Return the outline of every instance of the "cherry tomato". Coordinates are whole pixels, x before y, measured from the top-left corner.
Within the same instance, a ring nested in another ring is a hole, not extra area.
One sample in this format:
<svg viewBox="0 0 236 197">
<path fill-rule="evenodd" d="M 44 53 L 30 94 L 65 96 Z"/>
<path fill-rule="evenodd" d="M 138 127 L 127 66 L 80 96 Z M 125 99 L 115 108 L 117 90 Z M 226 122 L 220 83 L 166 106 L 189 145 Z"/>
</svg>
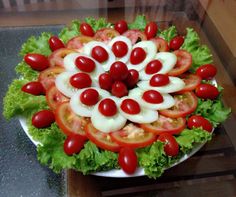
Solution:
<svg viewBox="0 0 236 197">
<path fill-rule="evenodd" d="M 156 104 L 162 103 L 163 101 L 163 97 L 158 91 L 154 90 L 148 90 L 144 92 L 142 98 L 144 100 L 149 103 Z"/>
<path fill-rule="evenodd" d="M 130 56 L 130 62 L 135 65 L 140 63 L 143 62 L 143 61 L 146 57 L 146 53 L 144 49 L 140 47 L 137 47 L 133 49 Z"/>
<path fill-rule="evenodd" d="M 90 58 L 84 56 L 81 56 L 77 57 L 75 61 L 75 65 L 76 65 L 78 69 L 84 72 L 93 72 L 96 66 L 94 61 Z"/>
<path fill-rule="evenodd" d="M 109 56 L 107 52 L 104 48 L 100 46 L 97 46 L 93 48 L 91 52 L 91 56 L 96 60 L 101 63 L 106 61 L 107 60 Z"/>
<path fill-rule="evenodd" d="M 124 35 L 122 36 L 125 36 L 131 40 L 131 42 L 133 45 L 138 42 L 142 41 L 147 40 L 147 39 L 146 35 L 142 32 L 141 31 L 132 29 L 133 30 L 128 30 L 122 34 Z"/>
<path fill-rule="evenodd" d="M 156 59 L 151 61 L 146 65 L 145 69 L 145 73 L 148 74 L 154 74 L 161 70 L 162 66 L 162 63 L 158 60 Z"/>
<path fill-rule="evenodd" d="M 34 95 L 43 95 L 45 94 L 45 90 L 43 86 L 40 82 L 34 81 L 32 82 L 30 82 L 26 84 L 23 86 L 22 86 L 21 90 L 24 92 Z"/>
<path fill-rule="evenodd" d="M 64 142 L 64 151 L 68 156 L 69 154 L 69 156 L 74 154 L 79 153 L 84 146 L 85 142 L 84 138 L 80 138 L 82 137 L 78 135 L 70 135 L 72 136 L 67 136 L 67 137 Z"/>
<path fill-rule="evenodd" d="M 84 45 L 85 44 L 89 42 L 94 40 L 94 39 L 88 36 L 85 36 L 82 35 L 74 37 L 67 42 L 66 47 L 66 48 L 70 49 L 74 49 L 78 50 L 82 48 Z"/>
<path fill-rule="evenodd" d="M 128 26 L 126 21 L 125 20 L 121 20 L 117 22 L 116 22 L 114 27 L 116 31 L 117 31 L 121 34 L 128 30 Z"/>
<path fill-rule="evenodd" d="M 213 100 L 217 98 L 219 94 L 219 92 L 217 88 L 213 85 L 209 84 L 199 84 L 201 85 L 197 86 L 196 91 L 195 89 L 196 95 L 200 98 L 205 99 L 209 99 Z"/>
<path fill-rule="evenodd" d="M 128 114 L 136 114 L 140 113 L 141 109 L 140 110 L 140 106 L 138 102 L 132 99 L 127 99 L 123 100 L 120 106 L 123 111 Z"/>
<path fill-rule="evenodd" d="M 119 81 L 117 81 L 113 83 L 112 86 L 112 87 L 111 91 L 113 95 L 120 98 L 127 95 L 128 93 L 127 87 L 126 86 L 123 82 Z"/>
<path fill-rule="evenodd" d="M 100 75 L 99 78 L 99 85 L 101 88 L 106 90 L 109 91 L 111 90 L 113 82 L 113 80 L 109 73 L 104 73 Z"/>
<path fill-rule="evenodd" d="M 198 76 L 198 75 L 187 73 L 185 73 L 179 76 L 183 81 L 184 81 L 185 85 L 183 89 L 177 92 L 178 94 L 181 93 L 181 94 L 185 92 L 195 90 L 197 86 L 201 83 L 201 77 Z"/>
<path fill-rule="evenodd" d="M 61 48 L 57 50 L 52 52 L 48 58 L 50 66 L 51 67 L 63 67 L 64 69 L 64 57 L 69 54 L 72 53 L 76 52 L 75 50 L 71 49 L 63 48 Z"/>
<path fill-rule="evenodd" d="M 132 88 L 136 85 L 139 79 L 139 73 L 138 71 L 134 69 L 131 69 L 127 71 L 129 72 L 127 78 L 125 79 L 125 83 L 127 86 L 127 87 L 131 89 Z"/>
<path fill-rule="evenodd" d="M 54 51 L 61 48 L 65 48 L 65 46 L 63 42 L 56 36 L 51 36 L 48 42 L 49 42 L 50 49 L 53 51 Z"/>
<path fill-rule="evenodd" d="M 203 79 L 209 80 L 213 78 L 216 74 L 217 73 L 217 69 L 214 65 L 210 64 L 206 64 L 201 66 L 196 70 L 196 74 L 202 78 Z"/>
<path fill-rule="evenodd" d="M 158 37 L 150 39 L 150 40 L 154 42 L 157 48 L 157 52 L 165 52 L 169 51 L 169 49 L 168 42 L 162 38 Z"/>
<path fill-rule="evenodd" d="M 117 61 L 113 63 L 110 68 L 110 75 L 113 79 L 114 80 L 118 80 L 122 81 L 126 79 L 129 73 L 128 69 L 125 63 L 121 62 L 122 61 Z"/>
<path fill-rule="evenodd" d="M 144 31 L 147 37 L 147 39 L 150 39 L 155 37 L 157 33 L 158 27 L 156 23 L 154 22 L 150 22 L 146 25 L 145 30 L 146 31 Z"/>
<path fill-rule="evenodd" d="M 31 68 L 35 70 L 40 71 L 44 70 L 49 67 L 49 62 L 46 56 L 39 54 L 33 53 L 29 53 L 24 56 L 24 60 Z"/>
<path fill-rule="evenodd" d="M 32 118 L 32 125 L 36 127 L 37 128 L 45 128 L 50 126 L 55 120 L 54 113 L 52 111 L 48 110 L 43 110 L 41 111 L 40 111 L 34 114 Z"/>
<path fill-rule="evenodd" d="M 156 74 L 152 76 L 150 80 L 150 85 L 155 87 L 164 86 L 168 84 L 169 84 L 169 79 L 168 75 L 162 74 Z"/>
<path fill-rule="evenodd" d="M 188 120 L 187 124 L 188 128 L 192 129 L 193 128 L 202 127 L 202 129 L 207 131 L 210 132 L 212 131 L 213 127 L 211 123 L 206 119 L 203 117 L 199 115 L 194 115 L 192 116 L 188 119 Z"/>
<path fill-rule="evenodd" d="M 92 89 L 87 89 L 82 92 L 80 96 L 80 101 L 84 104 L 88 106 L 91 106 L 96 104 L 99 100 L 99 92 L 98 94 L 97 90 L 90 88 Z"/>
<path fill-rule="evenodd" d="M 158 141 L 159 139 L 160 141 L 165 143 L 164 148 L 165 153 L 169 156 L 173 156 L 173 157 L 178 155 L 179 151 L 179 146 L 176 140 L 171 134 L 167 133 L 163 133 L 158 137 Z"/>
<path fill-rule="evenodd" d="M 122 148 L 121 149 L 118 156 L 118 162 L 123 171 L 129 174 L 133 174 L 136 170 L 138 163 L 138 161 L 137 156 L 135 152 L 132 148 L 126 147 Z"/>
<path fill-rule="evenodd" d="M 96 40 L 101 41 L 99 42 L 104 42 L 106 43 L 112 39 L 120 35 L 119 32 L 112 28 L 103 28 L 99 30 L 95 33 L 94 38 Z"/>
<path fill-rule="evenodd" d="M 119 58 L 120 58 L 126 55 L 128 51 L 128 47 L 126 43 L 122 41 L 116 41 L 112 46 L 112 50 L 115 56 Z"/>
<path fill-rule="evenodd" d="M 100 112 L 101 113 L 105 116 L 112 116 L 116 114 L 117 112 L 117 108 L 116 104 L 112 99 L 106 98 L 107 99 L 103 99 L 99 104 L 98 108 Z"/>
<path fill-rule="evenodd" d="M 93 37 L 94 36 L 94 32 L 91 26 L 87 23 L 81 23 L 80 26 L 80 31 L 83 35 Z"/>
<path fill-rule="evenodd" d="M 169 45 L 170 49 L 174 50 L 178 50 L 182 45 L 184 42 L 184 38 L 181 36 L 177 36 L 175 37 L 171 40 Z"/>
<path fill-rule="evenodd" d="M 86 73 L 78 73 L 74 74 L 72 77 L 71 75 L 70 82 L 70 83 L 73 87 L 81 89 L 83 88 L 90 87 L 92 83 L 92 80 L 90 76 Z"/>
</svg>

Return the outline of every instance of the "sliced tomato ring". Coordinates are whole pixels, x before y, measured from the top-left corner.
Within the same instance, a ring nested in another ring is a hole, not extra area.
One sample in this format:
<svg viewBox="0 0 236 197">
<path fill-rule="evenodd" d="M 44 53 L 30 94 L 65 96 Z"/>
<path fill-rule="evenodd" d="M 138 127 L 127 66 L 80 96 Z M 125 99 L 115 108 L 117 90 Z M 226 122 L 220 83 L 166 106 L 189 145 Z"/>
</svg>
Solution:
<svg viewBox="0 0 236 197">
<path fill-rule="evenodd" d="M 150 132 L 145 131 L 141 128 L 135 125 L 130 123 L 121 130 L 110 133 L 111 138 L 121 146 L 125 147 L 127 146 L 133 148 L 138 148 L 145 147 L 151 144 L 155 141 L 156 141 L 156 135 Z"/>
<path fill-rule="evenodd" d="M 99 41 L 104 42 L 109 41 L 115 37 L 120 35 L 120 33 L 119 32 L 112 28 L 104 28 L 99 30 L 95 33 L 94 38 L 94 39 Z"/>
<path fill-rule="evenodd" d="M 158 37 L 154 38 L 152 38 L 151 41 L 153 41 L 155 44 L 157 48 L 157 52 L 165 52 L 169 51 L 168 42 L 162 38 Z"/>
<path fill-rule="evenodd" d="M 174 95 L 175 103 L 176 104 L 172 107 L 168 109 L 162 110 L 159 111 L 159 113 L 165 116 L 173 118 L 184 117 L 190 114 L 196 110 L 197 104 L 198 103 L 196 95 L 192 92 L 190 91 L 182 94 L 176 95 Z"/>
<path fill-rule="evenodd" d="M 130 39 L 133 45 L 138 42 L 141 41 L 147 40 L 147 39 L 146 35 L 142 32 L 138 30 L 128 30 L 121 35 L 125 36 Z"/>
<path fill-rule="evenodd" d="M 48 104 L 50 108 L 54 111 L 60 103 L 67 101 L 69 101 L 69 98 L 64 95 L 57 89 L 55 85 L 50 86 L 46 92 L 46 99 Z"/>
<path fill-rule="evenodd" d="M 85 130 L 86 134 L 90 141 L 91 141 L 99 147 L 99 148 L 107 150 L 114 152 L 119 152 L 120 148 L 120 147 L 117 143 L 113 141 L 108 133 L 105 133 L 100 131 L 93 127 L 92 123 L 90 123 L 86 125 Z"/>
<path fill-rule="evenodd" d="M 187 73 L 185 73 L 179 76 L 185 83 L 185 87 L 182 90 L 177 92 L 179 94 L 181 94 L 185 92 L 195 90 L 197 86 L 201 83 L 201 77 L 195 74 Z"/>
<path fill-rule="evenodd" d="M 76 115 L 71 109 L 69 102 L 64 102 L 60 104 L 59 104 L 55 111 L 55 119 L 59 127 L 62 131 L 64 133 L 67 135 L 80 135 L 81 137 L 86 138 L 85 127 L 88 123 L 90 120 L 87 118 Z"/>
<path fill-rule="evenodd" d="M 192 55 L 188 52 L 185 50 L 177 50 L 173 52 L 177 57 L 177 62 L 173 69 L 168 73 L 171 76 L 177 76 L 183 74 L 185 72 L 191 67 L 192 63 Z"/>
<path fill-rule="evenodd" d="M 175 135 L 181 133 L 182 131 L 186 126 L 186 119 L 181 117 L 177 118 L 172 118 L 161 115 L 160 114 L 158 120 L 152 123 L 148 124 L 140 124 L 140 127 L 144 129 L 146 131 L 151 132 L 155 134 L 159 135 L 163 133 L 169 133 L 173 135 Z"/>
<path fill-rule="evenodd" d="M 81 49 L 84 45 L 85 44 L 89 42 L 95 40 L 92 37 L 80 35 L 81 36 L 78 36 L 74 37 L 67 42 L 66 47 L 66 48 L 70 49 L 74 49 L 78 51 L 80 50 L 78 49 Z"/>
<path fill-rule="evenodd" d="M 49 63 L 51 67 L 57 66 L 60 67 L 64 67 L 64 63 L 63 60 L 65 56 L 71 53 L 76 52 L 76 50 L 64 48 L 59 48 L 61 49 L 56 50 L 53 52 L 51 54 L 48 58 L 49 59 Z"/>
<path fill-rule="evenodd" d="M 39 83 L 40 81 L 42 85 L 43 85 L 46 90 L 50 87 L 55 84 L 55 80 L 56 76 L 65 71 L 65 69 L 60 67 L 50 67 L 45 70 L 41 72 L 40 73 L 38 79 Z"/>
</svg>

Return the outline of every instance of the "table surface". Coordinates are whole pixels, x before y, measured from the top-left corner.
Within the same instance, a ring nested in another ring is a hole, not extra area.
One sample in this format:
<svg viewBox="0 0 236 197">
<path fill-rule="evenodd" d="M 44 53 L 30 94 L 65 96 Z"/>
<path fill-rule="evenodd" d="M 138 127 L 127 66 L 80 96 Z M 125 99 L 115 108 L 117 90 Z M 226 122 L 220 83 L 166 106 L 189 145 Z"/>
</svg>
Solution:
<svg viewBox="0 0 236 197">
<path fill-rule="evenodd" d="M 99 17 L 104 17 L 113 23 L 119 19 L 123 18 L 128 21 L 132 21 L 137 14 L 145 14 L 148 20 L 156 21 L 159 26 L 164 27 L 174 24 L 182 35 L 186 27 L 193 27 L 200 35 L 202 41 L 211 48 L 214 58 L 214 63 L 217 67 L 218 71 L 216 78 L 218 84 L 225 88 L 223 99 L 225 105 L 232 108 L 232 113 L 228 120 L 215 130 L 213 140 L 205 145 L 200 151 L 186 161 L 166 171 L 162 177 L 156 180 L 148 179 L 147 177 L 125 178 L 121 179 L 92 176 L 84 176 L 80 173 L 71 170 L 65 171 L 60 174 L 55 174 L 46 167 L 42 166 L 38 163 L 35 147 L 25 134 L 16 118 L 8 122 L 1 115 L 0 154 L 0 196 L 8 197 L 15 196 L 58 196 L 79 196 L 83 197 L 92 196 L 132 196 L 136 197 L 147 196 L 189 196 L 191 191 L 191 196 L 236 196 L 236 134 L 235 130 L 236 126 L 236 90 L 235 86 L 236 78 L 236 16 L 235 12 L 236 4 L 235 0 L 224 1 L 198 0 L 182 1 L 170 0 L 164 1 L 146 0 L 115 0 L 103 1 L 95 0 L 77 1 L 45 0 L 15 1 L 1 0 L 0 5 L 0 68 L 1 92 L 0 90 L 1 103 L 0 108 L 2 113 L 2 100 L 7 90 L 8 85 L 16 76 L 13 68 L 21 60 L 17 55 L 21 46 L 30 35 L 38 35 L 42 32 L 47 31 L 57 34 L 62 27 L 74 19 L 82 19 L 88 16 Z"/>
</svg>

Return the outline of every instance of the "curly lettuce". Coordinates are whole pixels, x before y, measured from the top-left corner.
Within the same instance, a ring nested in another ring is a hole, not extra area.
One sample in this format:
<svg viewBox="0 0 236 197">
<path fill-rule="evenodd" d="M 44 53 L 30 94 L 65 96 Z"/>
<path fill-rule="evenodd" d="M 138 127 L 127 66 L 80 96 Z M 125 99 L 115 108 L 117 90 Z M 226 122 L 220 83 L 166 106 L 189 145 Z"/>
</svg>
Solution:
<svg viewBox="0 0 236 197">
<path fill-rule="evenodd" d="M 175 26 L 170 26 L 169 28 L 164 30 L 160 32 L 159 36 L 169 42 L 170 42 L 170 40 L 174 38 L 176 35 L 177 37 L 177 30 Z"/>
<path fill-rule="evenodd" d="M 139 30 L 144 31 L 145 27 L 146 27 L 147 21 L 145 15 L 139 15 L 135 18 L 134 22 L 128 24 L 128 28 L 131 29 L 135 29 Z"/>
<path fill-rule="evenodd" d="M 80 25 L 80 21 L 78 20 L 73 20 L 70 25 L 69 27 L 65 27 L 61 30 L 59 34 L 59 38 L 65 43 L 72 38 L 78 35 L 80 35 L 80 29 L 79 31 Z"/>
<path fill-rule="evenodd" d="M 23 61 L 19 63 L 18 64 L 15 69 L 18 74 L 25 79 L 29 81 L 33 81 L 37 80 L 39 73 L 38 71 L 31 69 L 31 68 L 28 64 Z"/>
<path fill-rule="evenodd" d="M 85 17 L 85 22 L 89 24 L 90 24 L 94 31 L 95 32 L 100 29 L 105 28 L 111 27 L 111 23 L 108 23 L 106 19 L 105 18 L 101 18 L 97 19 L 91 17 L 87 17 L 86 19 Z"/>
</svg>

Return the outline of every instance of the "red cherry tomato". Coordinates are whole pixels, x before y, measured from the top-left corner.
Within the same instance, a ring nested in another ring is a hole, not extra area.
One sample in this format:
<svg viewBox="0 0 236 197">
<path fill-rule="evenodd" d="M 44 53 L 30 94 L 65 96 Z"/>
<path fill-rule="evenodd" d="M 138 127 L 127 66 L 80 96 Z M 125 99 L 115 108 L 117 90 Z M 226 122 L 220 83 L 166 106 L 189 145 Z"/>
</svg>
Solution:
<svg viewBox="0 0 236 197">
<path fill-rule="evenodd" d="M 127 87 L 131 89 L 132 88 L 136 85 L 139 79 L 139 73 L 138 71 L 134 69 L 132 69 L 128 70 L 129 73 L 125 81 L 125 83 L 127 86 Z"/>
<path fill-rule="evenodd" d="M 123 111 L 128 114 L 136 114 L 140 113 L 141 109 L 140 110 L 140 106 L 138 102 L 132 99 L 126 99 L 122 101 L 121 106 L 120 106 Z"/>
<path fill-rule="evenodd" d="M 116 41 L 112 46 L 112 50 L 115 56 L 119 58 L 120 58 L 126 55 L 128 51 L 128 47 L 126 43 L 122 41 Z"/>
<path fill-rule="evenodd" d="M 33 53 L 29 53 L 24 56 L 24 60 L 31 68 L 35 70 L 40 71 L 44 70 L 49 67 L 49 62 L 46 56 L 39 54 Z"/>
<path fill-rule="evenodd" d="M 128 30 L 128 26 L 126 21 L 125 20 L 121 20 L 117 22 L 116 22 L 114 27 L 116 31 L 117 31 L 121 34 Z"/>
<path fill-rule="evenodd" d="M 130 62 L 135 65 L 140 63 L 143 62 L 146 57 L 146 53 L 144 49 L 140 47 L 137 47 L 133 49 L 130 56 Z"/>
<path fill-rule="evenodd" d="M 99 78 L 99 85 L 101 88 L 106 90 L 109 91 L 111 90 L 113 82 L 112 78 L 109 73 L 104 73 L 100 75 Z"/>
<path fill-rule="evenodd" d="M 143 99 L 147 102 L 150 103 L 154 104 L 158 104 L 163 102 L 163 97 L 158 91 L 154 90 L 148 90 L 144 92 L 142 98 Z"/>
<path fill-rule="evenodd" d="M 67 137 L 64 142 L 64 151 L 68 156 L 69 154 L 69 156 L 74 154 L 79 153 L 84 146 L 85 142 L 84 138 L 80 137 L 82 136 L 76 135 L 70 135 L 72 136 L 67 136 Z"/>
<path fill-rule="evenodd" d="M 148 74 L 154 74 L 161 70 L 162 66 L 162 63 L 158 60 L 153 60 L 149 62 L 145 68 L 145 73 Z"/>
<path fill-rule="evenodd" d="M 156 74 L 152 76 L 150 80 L 150 85 L 155 87 L 164 86 L 168 84 L 169 83 L 169 79 L 168 75 L 162 74 Z"/>
<path fill-rule="evenodd" d="M 129 174 L 133 174 L 135 171 L 137 167 L 138 163 L 137 155 L 136 154 L 134 150 L 134 149 L 127 147 L 123 147 L 125 148 L 121 148 L 121 149 L 118 156 L 118 162 L 123 171 Z"/>
<path fill-rule="evenodd" d="M 50 49 L 53 51 L 54 51 L 61 48 L 65 48 L 65 46 L 63 42 L 56 36 L 51 36 L 48 42 L 49 42 Z"/>
<path fill-rule="evenodd" d="M 91 52 L 91 56 L 96 60 L 101 63 L 106 61 L 107 60 L 109 56 L 107 52 L 104 48 L 100 46 L 97 46 L 93 48 Z"/>
<path fill-rule="evenodd" d="M 76 58 L 75 63 L 78 69 L 84 72 L 90 72 L 94 71 L 95 67 L 96 67 L 95 62 L 91 59 L 87 57 L 83 56 L 80 56 Z"/>
<path fill-rule="evenodd" d="M 98 108 L 101 113 L 105 116 L 112 116 L 116 114 L 117 112 L 117 108 L 116 104 L 112 99 L 106 98 L 107 99 L 103 99 L 99 104 Z"/>
<path fill-rule="evenodd" d="M 87 23 L 81 23 L 80 27 L 80 31 L 83 35 L 93 37 L 94 36 L 94 32 L 91 26 Z"/>
<path fill-rule="evenodd" d="M 87 89 L 82 92 L 80 96 L 80 101 L 84 104 L 88 106 L 91 106 L 96 104 L 99 100 L 99 92 L 98 94 L 97 90 L 90 88 L 92 89 Z"/>
<path fill-rule="evenodd" d="M 90 87 L 92 83 L 92 81 L 90 77 L 87 73 L 78 73 L 74 74 L 72 77 L 71 75 L 70 82 L 70 83 L 73 87 L 81 89 L 83 88 Z"/>
<path fill-rule="evenodd" d="M 22 86 L 21 90 L 24 92 L 34 95 L 41 95 L 45 94 L 45 90 L 43 86 L 40 82 L 34 81 L 32 82 L 30 82 L 26 84 L 23 86 Z"/>
<path fill-rule="evenodd" d="M 197 86 L 196 91 L 195 89 L 196 95 L 200 98 L 205 99 L 209 99 L 213 100 L 217 98 L 219 94 L 219 93 L 218 89 L 214 86 L 210 84 L 199 84 L 201 85 Z"/>
<path fill-rule="evenodd" d="M 117 80 L 122 81 L 126 79 L 129 73 L 128 69 L 125 63 L 121 62 L 122 61 L 119 61 L 115 62 L 111 65 L 110 70 L 110 76 L 115 80 Z"/>
<path fill-rule="evenodd" d="M 202 129 L 207 131 L 210 132 L 212 131 L 213 127 L 211 123 L 206 119 L 203 117 L 199 115 L 194 115 L 192 116 L 188 119 L 188 120 L 187 124 L 188 128 L 192 129 L 193 128 L 202 127 Z"/>
<path fill-rule="evenodd" d="M 127 87 L 126 86 L 123 82 L 119 81 L 117 81 L 113 83 L 111 91 L 113 95 L 120 98 L 127 95 L 128 93 Z"/>
<path fill-rule="evenodd" d="M 150 39 L 155 37 L 157 33 L 158 27 L 156 23 L 155 22 L 151 22 L 147 24 L 145 28 L 145 33 L 147 37 L 147 39 Z"/>
<path fill-rule="evenodd" d="M 196 74 L 202 78 L 203 79 L 209 80 L 213 78 L 216 74 L 217 73 L 217 69 L 214 65 L 210 64 L 206 64 L 201 66 L 196 70 Z"/>
<path fill-rule="evenodd" d="M 51 111 L 47 110 L 43 110 L 41 111 L 40 111 L 34 114 L 32 118 L 32 125 L 36 127 L 37 128 L 42 128 L 49 127 L 55 120 L 54 113 Z"/>
<path fill-rule="evenodd" d="M 179 146 L 176 140 L 171 134 L 167 133 L 163 133 L 158 137 L 158 141 L 159 139 L 160 141 L 165 143 L 164 148 L 165 153 L 169 156 L 173 156 L 173 157 L 178 155 L 179 151 Z"/>
<path fill-rule="evenodd" d="M 184 38 L 181 36 L 177 36 L 175 37 L 171 40 L 169 45 L 170 49 L 174 50 L 178 50 L 182 45 L 184 42 Z"/>
</svg>

